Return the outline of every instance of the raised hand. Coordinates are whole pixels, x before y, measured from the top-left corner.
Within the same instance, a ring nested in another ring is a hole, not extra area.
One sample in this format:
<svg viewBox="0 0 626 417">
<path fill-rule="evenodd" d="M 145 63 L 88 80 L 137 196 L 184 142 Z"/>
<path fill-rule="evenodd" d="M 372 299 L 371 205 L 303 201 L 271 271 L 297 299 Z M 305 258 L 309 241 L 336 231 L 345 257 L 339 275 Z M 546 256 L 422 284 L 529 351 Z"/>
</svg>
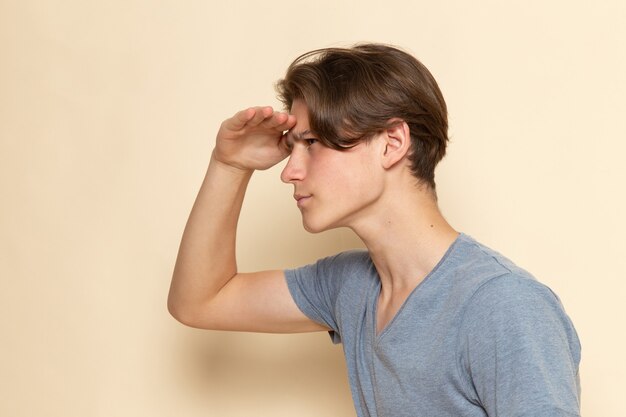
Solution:
<svg viewBox="0 0 626 417">
<path fill-rule="evenodd" d="M 289 154 L 288 149 L 284 146 L 282 137 L 284 132 L 294 126 L 296 122 L 295 116 L 282 112 L 275 112 L 271 107 L 253 107 L 240 111 L 222 123 L 217 135 L 215 148 L 213 152 L 213 158 L 222 163 L 243 170 L 264 170 L 273 166 L 285 158 Z"/>
</svg>

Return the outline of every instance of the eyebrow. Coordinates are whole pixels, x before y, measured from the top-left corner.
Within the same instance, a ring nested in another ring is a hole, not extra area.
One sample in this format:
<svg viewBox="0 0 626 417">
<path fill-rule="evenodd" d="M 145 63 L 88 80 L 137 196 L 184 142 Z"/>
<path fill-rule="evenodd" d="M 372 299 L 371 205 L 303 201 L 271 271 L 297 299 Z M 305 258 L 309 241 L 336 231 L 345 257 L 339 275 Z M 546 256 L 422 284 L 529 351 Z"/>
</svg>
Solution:
<svg viewBox="0 0 626 417">
<path fill-rule="evenodd" d="M 299 132 L 295 132 L 291 131 L 287 132 L 285 144 L 287 145 L 287 147 L 291 149 L 293 147 L 294 141 L 302 141 L 306 139 L 311 135 L 315 135 L 314 134 L 310 129 L 308 129 Z"/>
<path fill-rule="evenodd" d="M 312 131 L 307 129 L 299 132 L 294 132 L 290 131 L 287 135 L 293 137 L 293 139 L 298 140 L 302 140 L 307 136 L 308 136 L 312 134 Z"/>
</svg>

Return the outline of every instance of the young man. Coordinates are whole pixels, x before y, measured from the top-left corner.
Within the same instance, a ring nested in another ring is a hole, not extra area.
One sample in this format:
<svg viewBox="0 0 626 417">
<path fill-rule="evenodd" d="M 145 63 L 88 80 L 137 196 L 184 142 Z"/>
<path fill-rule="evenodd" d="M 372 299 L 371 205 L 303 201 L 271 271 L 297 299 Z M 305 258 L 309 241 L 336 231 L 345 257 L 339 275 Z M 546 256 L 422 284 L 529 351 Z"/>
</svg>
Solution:
<svg viewBox="0 0 626 417">
<path fill-rule="evenodd" d="M 433 169 L 444 155 L 447 141 L 447 109 L 440 91 L 429 71 L 413 57 L 397 49 L 381 45 L 362 45 L 347 49 L 328 49 L 307 53 L 294 62 L 277 88 L 289 114 L 266 107 L 247 108 L 221 124 L 208 170 L 183 235 L 168 302 L 172 315 L 189 326 L 210 329 L 266 332 L 330 331 L 334 341 L 343 344 L 354 402 L 359 416 L 579 416 L 578 367 L 581 349 L 575 330 L 554 293 L 512 262 L 451 227 L 438 210 Z M 319 232 L 337 227 L 350 227 L 364 242 L 368 251 L 349 251 L 294 270 L 238 273 L 235 257 L 236 226 L 246 187 L 254 170 L 268 168 L 289 157 L 280 179 L 294 186 L 294 194 L 306 231 Z"/>
</svg>

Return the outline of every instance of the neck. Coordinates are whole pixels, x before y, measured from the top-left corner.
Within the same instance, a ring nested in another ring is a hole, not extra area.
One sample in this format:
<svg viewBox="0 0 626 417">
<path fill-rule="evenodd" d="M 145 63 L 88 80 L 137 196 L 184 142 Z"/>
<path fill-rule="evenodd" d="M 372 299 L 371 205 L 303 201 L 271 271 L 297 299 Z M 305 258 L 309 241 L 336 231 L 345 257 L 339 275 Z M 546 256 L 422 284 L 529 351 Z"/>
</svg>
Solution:
<svg viewBox="0 0 626 417">
<path fill-rule="evenodd" d="M 404 297 L 418 285 L 435 267 L 459 234 L 447 222 L 441 214 L 435 200 L 428 191 L 421 190 L 416 193 L 414 189 L 403 192 L 389 193 L 382 197 L 371 213 L 358 224 L 353 225 L 352 228 L 365 244 L 380 276 L 382 288 L 380 298 Z"/>
</svg>

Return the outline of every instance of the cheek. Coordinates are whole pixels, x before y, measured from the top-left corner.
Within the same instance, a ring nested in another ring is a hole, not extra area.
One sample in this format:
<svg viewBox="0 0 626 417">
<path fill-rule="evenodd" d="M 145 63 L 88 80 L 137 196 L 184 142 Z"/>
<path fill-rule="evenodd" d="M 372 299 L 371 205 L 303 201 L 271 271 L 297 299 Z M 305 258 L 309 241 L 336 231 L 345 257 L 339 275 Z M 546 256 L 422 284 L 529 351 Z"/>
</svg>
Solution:
<svg viewBox="0 0 626 417">
<path fill-rule="evenodd" d="M 348 169 L 343 169 L 338 171 L 334 177 L 328 179 L 328 186 L 332 191 L 335 198 L 347 199 L 357 203 L 364 203 L 369 202 L 374 199 L 380 194 L 382 184 L 380 175 L 367 164 L 357 164 Z"/>
<path fill-rule="evenodd" d="M 334 193 L 334 198 L 339 198 L 345 196 L 361 196 L 369 195 L 372 187 L 377 188 L 380 184 L 380 174 L 376 168 L 372 153 L 361 150 L 358 152 L 352 152 L 348 151 L 344 152 L 323 148 L 311 158 L 309 168 L 309 179 L 315 179 L 316 184 L 322 187 L 330 193 Z"/>
</svg>

